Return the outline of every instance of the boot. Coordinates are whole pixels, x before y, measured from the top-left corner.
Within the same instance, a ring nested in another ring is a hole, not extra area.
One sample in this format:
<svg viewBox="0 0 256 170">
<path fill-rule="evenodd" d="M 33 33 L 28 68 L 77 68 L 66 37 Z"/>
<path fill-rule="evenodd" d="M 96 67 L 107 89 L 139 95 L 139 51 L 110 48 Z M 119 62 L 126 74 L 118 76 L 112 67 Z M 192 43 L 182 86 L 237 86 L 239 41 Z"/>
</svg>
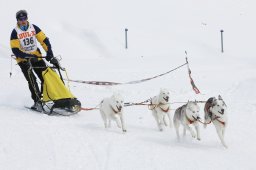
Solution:
<svg viewBox="0 0 256 170">
<path fill-rule="evenodd" d="M 39 101 L 35 102 L 34 103 L 31 107 L 32 110 L 35 110 L 41 112 L 43 111 L 42 103 Z"/>
</svg>

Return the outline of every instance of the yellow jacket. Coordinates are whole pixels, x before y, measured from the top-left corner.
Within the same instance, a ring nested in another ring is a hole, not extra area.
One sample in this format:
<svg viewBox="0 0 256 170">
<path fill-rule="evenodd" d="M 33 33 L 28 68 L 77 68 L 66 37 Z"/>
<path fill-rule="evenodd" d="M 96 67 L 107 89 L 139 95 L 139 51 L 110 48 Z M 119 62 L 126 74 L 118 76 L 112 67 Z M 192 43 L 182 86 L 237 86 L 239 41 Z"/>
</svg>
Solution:
<svg viewBox="0 0 256 170">
<path fill-rule="evenodd" d="M 21 38 L 24 38 L 24 36 L 22 36 L 18 35 L 17 30 L 17 28 L 19 28 L 18 24 L 17 27 L 13 29 L 12 34 L 11 32 L 10 45 L 13 53 L 16 57 L 17 63 L 24 61 L 28 61 L 24 58 L 30 55 L 34 55 L 40 57 L 42 56 L 40 49 L 38 47 L 35 51 L 29 52 L 27 52 L 22 49 L 21 42 Z M 28 26 L 33 26 L 34 29 L 33 34 L 33 35 L 30 33 L 26 31 L 21 31 L 21 34 L 32 36 L 35 36 L 37 41 L 39 42 L 45 51 L 53 56 L 51 48 L 51 45 L 49 40 L 40 28 L 33 24 L 27 23 L 30 25 Z"/>
</svg>

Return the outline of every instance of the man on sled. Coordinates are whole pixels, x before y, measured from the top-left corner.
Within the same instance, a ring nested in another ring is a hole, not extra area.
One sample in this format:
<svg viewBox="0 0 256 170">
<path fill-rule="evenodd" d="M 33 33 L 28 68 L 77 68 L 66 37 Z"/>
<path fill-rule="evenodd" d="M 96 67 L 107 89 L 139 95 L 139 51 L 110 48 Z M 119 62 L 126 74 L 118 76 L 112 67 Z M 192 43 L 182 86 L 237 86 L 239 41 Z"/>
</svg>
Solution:
<svg viewBox="0 0 256 170">
<path fill-rule="evenodd" d="M 49 110 L 51 114 L 53 111 L 53 107 L 65 108 L 69 107 L 70 111 L 74 111 L 72 107 L 76 105 L 76 113 L 79 111 L 81 104 L 66 88 L 63 81 L 64 80 L 60 81 L 60 79 L 55 72 L 48 67 L 43 59 L 41 52 L 37 45 L 37 40 L 41 45 L 46 53 L 46 60 L 55 66 L 58 70 L 60 67 L 58 60 L 54 57 L 49 39 L 46 36 L 41 29 L 37 26 L 28 22 L 28 15 L 26 10 L 21 10 L 16 13 L 17 25 L 13 30 L 11 34 L 11 38 L 10 43 L 13 54 L 16 56 L 16 60 L 22 71 L 28 83 L 29 89 L 31 93 L 31 96 L 35 103 L 31 107 L 31 109 L 39 111 L 44 111 L 43 105 L 49 101 L 53 101 L 54 103 Z M 39 88 L 37 82 L 36 75 L 40 79 L 41 83 L 41 91 Z M 56 89 L 60 89 L 59 88 L 63 90 L 56 93 Z M 51 91 L 53 93 L 49 93 L 47 89 Z M 55 82 L 49 82 L 49 80 L 53 81 Z M 43 87 L 49 87 L 46 89 Z"/>
</svg>

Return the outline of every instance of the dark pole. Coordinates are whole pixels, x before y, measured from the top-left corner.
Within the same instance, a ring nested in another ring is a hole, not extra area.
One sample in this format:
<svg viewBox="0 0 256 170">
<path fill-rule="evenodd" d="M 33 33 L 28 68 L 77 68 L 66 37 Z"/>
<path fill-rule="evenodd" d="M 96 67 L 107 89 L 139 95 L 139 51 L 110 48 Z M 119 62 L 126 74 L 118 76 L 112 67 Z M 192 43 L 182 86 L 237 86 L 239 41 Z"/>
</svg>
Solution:
<svg viewBox="0 0 256 170">
<path fill-rule="evenodd" d="M 223 45 L 223 32 L 225 31 L 221 30 L 220 29 L 221 35 L 221 52 L 223 53 L 224 52 Z"/>
<path fill-rule="evenodd" d="M 127 35 L 128 29 L 126 27 L 125 32 L 125 48 L 128 49 L 128 44 Z"/>
</svg>

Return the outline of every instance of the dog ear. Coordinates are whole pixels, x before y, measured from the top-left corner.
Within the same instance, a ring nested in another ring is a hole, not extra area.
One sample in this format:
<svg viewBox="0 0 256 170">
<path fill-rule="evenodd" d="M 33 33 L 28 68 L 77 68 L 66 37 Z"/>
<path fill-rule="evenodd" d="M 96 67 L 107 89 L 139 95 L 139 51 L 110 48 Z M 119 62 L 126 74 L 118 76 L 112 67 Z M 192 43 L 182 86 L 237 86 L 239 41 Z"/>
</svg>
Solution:
<svg viewBox="0 0 256 170">
<path fill-rule="evenodd" d="M 210 106 L 214 106 L 216 103 L 216 99 L 217 98 L 213 97 L 209 99 L 209 102 Z"/>
<path fill-rule="evenodd" d="M 222 95 L 218 95 L 218 99 L 221 100 L 223 100 L 221 96 Z"/>
</svg>

